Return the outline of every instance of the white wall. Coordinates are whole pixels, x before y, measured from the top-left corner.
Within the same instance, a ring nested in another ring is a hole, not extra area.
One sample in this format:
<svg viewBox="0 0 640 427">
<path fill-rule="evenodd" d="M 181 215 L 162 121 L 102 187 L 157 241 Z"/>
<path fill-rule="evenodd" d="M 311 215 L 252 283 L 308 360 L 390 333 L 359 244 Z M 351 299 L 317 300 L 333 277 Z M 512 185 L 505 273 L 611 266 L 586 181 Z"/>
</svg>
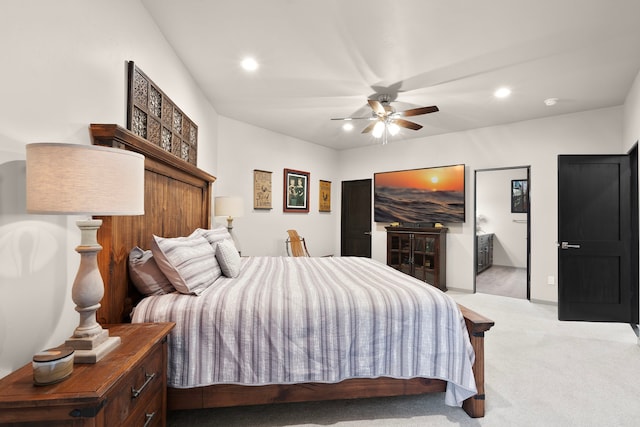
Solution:
<svg viewBox="0 0 640 427">
<path fill-rule="evenodd" d="M 214 195 L 244 195 L 245 216 L 233 220 L 234 230 L 243 255 L 286 255 L 285 242 L 288 229 L 296 229 L 305 239 L 311 256 L 339 254 L 339 241 L 336 252 L 335 230 L 339 228 L 340 213 L 339 208 L 340 184 L 337 180 L 337 151 L 283 135 L 220 116 L 219 122 L 218 163 L 218 179 L 214 187 Z M 309 213 L 283 213 L 283 172 L 284 168 L 310 172 Z M 272 210 L 253 210 L 253 173 L 254 169 L 272 171 Z M 332 209 L 330 213 L 319 211 L 319 180 L 332 181 Z M 225 218 L 217 218 L 217 222 L 226 224 Z"/>
<path fill-rule="evenodd" d="M 71 286 L 79 264 L 79 256 L 74 249 L 80 243 L 80 234 L 75 225 L 76 217 L 31 215 L 25 214 L 25 143 L 45 141 L 90 144 L 89 123 L 114 123 L 126 126 L 126 60 L 133 60 L 199 127 L 199 166 L 214 175 L 217 132 L 217 115 L 139 1 L 113 0 L 106 2 L 79 0 L 3 2 L 0 17 L 0 50 L 3 56 L 0 111 L 0 377 L 30 361 L 35 352 L 58 344 L 71 335 L 79 322 L 71 298 Z"/>
<path fill-rule="evenodd" d="M 466 163 L 466 189 L 467 217 L 465 223 L 450 226 L 447 245 L 447 284 L 449 288 L 471 291 L 473 286 L 473 211 L 473 170 L 519 165 L 531 165 L 531 300 L 557 302 L 557 288 L 547 284 L 547 276 L 557 276 L 556 244 L 557 225 L 557 154 L 622 153 L 622 106 L 499 126 L 412 140 L 390 142 L 386 146 L 379 145 L 340 152 L 340 180 L 371 178 L 378 171 Z M 375 224 L 372 239 L 372 257 L 384 263 L 386 246 L 384 224 Z"/>
<path fill-rule="evenodd" d="M 640 71 L 635 79 L 633 85 L 626 98 L 624 106 L 624 121 L 623 125 L 624 129 L 623 134 L 623 145 L 625 152 L 629 150 L 636 143 L 640 140 Z"/>
<path fill-rule="evenodd" d="M 527 172 L 526 168 L 511 169 L 481 171 L 476 174 L 476 206 L 475 211 L 478 218 L 478 227 L 483 233 L 494 233 L 493 258 L 493 264 L 503 266 L 522 268 L 526 268 L 527 264 L 527 217 L 526 213 L 511 213 L 511 180 L 527 180 Z M 468 220 L 473 221 L 473 216 Z"/>
</svg>

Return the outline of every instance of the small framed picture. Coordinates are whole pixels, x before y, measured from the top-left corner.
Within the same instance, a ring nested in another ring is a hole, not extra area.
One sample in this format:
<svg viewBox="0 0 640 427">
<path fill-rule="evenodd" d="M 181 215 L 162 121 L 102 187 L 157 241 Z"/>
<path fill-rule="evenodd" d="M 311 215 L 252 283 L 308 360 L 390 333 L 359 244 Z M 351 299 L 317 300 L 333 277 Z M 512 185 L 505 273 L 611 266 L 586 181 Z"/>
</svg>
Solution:
<svg viewBox="0 0 640 427">
<path fill-rule="evenodd" d="M 511 180 L 511 213 L 526 213 L 528 210 L 528 180 Z"/>
<path fill-rule="evenodd" d="M 331 212 L 331 182 L 329 181 L 319 180 L 319 212 Z"/>
<path fill-rule="evenodd" d="M 309 213 L 309 185 L 310 173 L 297 170 L 288 169 L 284 169 L 284 201 L 283 212 L 292 212 Z"/>
<path fill-rule="evenodd" d="M 254 209 L 272 209 L 272 181 L 271 177 L 272 173 L 268 171 L 259 170 L 255 169 L 254 172 Z"/>
</svg>

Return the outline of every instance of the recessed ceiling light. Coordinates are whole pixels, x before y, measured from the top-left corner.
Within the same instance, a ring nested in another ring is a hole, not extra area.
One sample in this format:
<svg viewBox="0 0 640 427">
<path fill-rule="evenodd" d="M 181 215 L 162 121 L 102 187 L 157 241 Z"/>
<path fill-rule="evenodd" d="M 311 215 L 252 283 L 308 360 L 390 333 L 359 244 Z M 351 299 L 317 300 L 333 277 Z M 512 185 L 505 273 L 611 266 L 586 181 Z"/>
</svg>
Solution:
<svg viewBox="0 0 640 427">
<path fill-rule="evenodd" d="M 510 89 L 506 87 L 503 87 L 498 89 L 494 92 L 494 96 L 498 98 L 505 98 L 511 95 L 511 91 Z"/>
<path fill-rule="evenodd" d="M 257 62 L 254 58 L 248 57 L 244 59 L 243 59 L 241 63 L 242 68 L 248 71 L 253 71 L 257 70 L 258 66 Z"/>
<path fill-rule="evenodd" d="M 342 128 L 343 128 L 344 131 L 349 131 L 353 130 L 354 127 L 352 123 L 346 122 L 348 123 L 343 124 Z"/>
<path fill-rule="evenodd" d="M 558 98 L 549 98 L 544 100 L 544 104 L 547 106 L 552 106 L 556 105 L 559 100 Z"/>
</svg>

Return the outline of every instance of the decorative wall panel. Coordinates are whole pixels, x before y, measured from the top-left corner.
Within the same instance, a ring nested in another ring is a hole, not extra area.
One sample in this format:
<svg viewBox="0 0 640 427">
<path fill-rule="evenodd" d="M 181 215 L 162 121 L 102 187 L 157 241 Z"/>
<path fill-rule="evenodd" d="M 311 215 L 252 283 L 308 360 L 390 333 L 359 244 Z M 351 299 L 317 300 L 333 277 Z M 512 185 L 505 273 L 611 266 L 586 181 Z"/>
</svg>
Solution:
<svg viewBox="0 0 640 427">
<path fill-rule="evenodd" d="M 197 165 L 197 137 L 198 131 L 197 127 L 167 96 L 143 71 L 135 65 L 133 61 L 128 61 L 128 95 L 127 128 L 135 134 L 147 140 L 170 153 L 193 165 Z"/>
</svg>

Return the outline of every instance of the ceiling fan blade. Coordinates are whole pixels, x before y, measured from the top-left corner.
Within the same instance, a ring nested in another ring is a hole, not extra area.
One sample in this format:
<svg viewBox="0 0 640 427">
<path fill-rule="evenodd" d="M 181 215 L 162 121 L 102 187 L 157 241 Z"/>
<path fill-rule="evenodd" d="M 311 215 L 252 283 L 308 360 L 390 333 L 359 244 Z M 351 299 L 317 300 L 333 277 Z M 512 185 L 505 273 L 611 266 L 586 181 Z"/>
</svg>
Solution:
<svg viewBox="0 0 640 427">
<path fill-rule="evenodd" d="M 395 119 L 393 122 L 399 126 L 402 127 L 414 130 L 418 130 L 422 128 L 423 126 L 419 124 L 409 121 L 402 119 Z"/>
<path fill-rule="evenodd" d="M 372 131 L 378 121 L 377 120 L 371 123 L 366 127 L 365 127 L 361 133 L 368 133 Z"/>
<path fill-rule="evenodd" d="M 423 107 L 411 109 L 398 113 L 400 114 L 400 116 L 406 117 L 426 114 L 436 112 L 440 109 L 436 106 L 430 106 L 428 107 Z"/>
<path fill-rule="evenodd" d="M 345 117 L 343 118 L 332 118 L 329 120 L 339 120 L 343 121 L 356 120 L 371 120 L 374 118 L 370 117 Z"/>
<path fill-rule="evenodd" d="M 369 99 L 368 102 L 370 106 L 377 115 L 382 117 L 386 115 L 386 111 L 383 105 L 378 101 Z"/>
</svg>

